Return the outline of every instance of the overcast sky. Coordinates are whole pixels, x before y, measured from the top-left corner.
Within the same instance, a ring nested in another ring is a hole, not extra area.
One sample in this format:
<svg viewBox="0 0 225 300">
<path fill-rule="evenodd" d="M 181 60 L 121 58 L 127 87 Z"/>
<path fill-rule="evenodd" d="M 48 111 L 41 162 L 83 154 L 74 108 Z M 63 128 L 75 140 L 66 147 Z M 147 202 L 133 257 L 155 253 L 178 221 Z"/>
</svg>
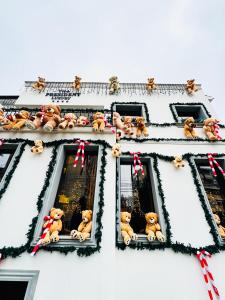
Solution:
<svg viewBox="0 0 225 300">
<path fill-rule="evenodd" d="M 0 16 L 0 95 L 18 94 L 25 80 L 34 80 L 38 75 L 42 75 L 50 81 L 72 81 L 75 74 L 80 74 L 84 81 L 107 81 L 110 75 L 117 74 L 121 82 L 145 82 L 148 76 L 154 76 L 157 83 L 185 83 L 187 79 L 196 78 L 197 83 L 201 83 L 206 94 L 215 97 L 214 104 L 218 113 L 225 119 L 225 0 L 164 0 L 160 1 L 144 0 L 135 1 L 131 0 L 86 0 L 82 1 L 72 0 L 41 0 L 37 1 L 27 0 L 1 1 Z"/>
</svg>

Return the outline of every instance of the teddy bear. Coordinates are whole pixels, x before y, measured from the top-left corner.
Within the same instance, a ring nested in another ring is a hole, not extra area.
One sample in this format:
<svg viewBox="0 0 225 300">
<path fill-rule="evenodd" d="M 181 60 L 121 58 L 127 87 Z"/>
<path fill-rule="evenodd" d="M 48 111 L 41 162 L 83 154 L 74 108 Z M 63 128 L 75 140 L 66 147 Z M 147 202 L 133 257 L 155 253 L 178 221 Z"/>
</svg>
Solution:
<svg viewBox="0 0 225 300">
<path fill-rule="evenodd" d="M 135 234 L 132 228 L 129 223 L 130 223 L 131 219 L 131 213 L 127 212 L 121 212 L 120 214 L 121 220 L 120 224 L 121 234 L 123 238 L 125 245 L 129 245 L 131 241 L 132 240 L 136 241 L 138 238 L 137 234 Z"/>
<path fill-rule="evenodd" d="M 134 124 L 132 122 L 132 117 L 128 116 L 125 116 L 124 119 L 124 129 L 123 129 L 125 134 L 131 136 L 134 134 L 134 128 L 133 130 Z"/>
<path fill-rule="evenodd" d="M 185 166 L 183 159 L 182 161 L 182 156 L 175 156 L 173 162 L 173 163 L 176 168 L 180 168 Z"/>
<path fill-rule="evenodd" d="M 42 140 L 37 140 L 34 142 L 34 146 L 31 148 L 31 152 L 37 154 L 42 153 L 44 149 L 43 147 L 43 143 Z"/>
<path fill-rule="evenodd" d="M 187 80 L 186 89 L 188 94 L 192 94 L 197 91 L 198 91 L 198 88 L 197 88 L 195 83 L 195 79 L 190 79 L 192 80 Z"/>
<path fill-rule="evenodd" d="M 60 124 L 57 126 L 61 129 L 64 129 L 68 127 L 68 128 L 72 129 L 76 124 L 77 117 L 76 117 L 74 113 L 66 113 L 64 117 L 63 119 L 62 117 Z"/>
<path fill-rule="evenodd" d="M 105 125 L 104 114 L 100 112 L 96 112 L 93 116 L 94 121 L 92 122 L 93 128 L 93 129 L 96 133 L 97 131 L 102 132 L 104 131 Z"/>
<path fill-rule="evenodd" d="M 47 232 L 46 236 L 41 240 L 41 244 L 45 245 L 50 243 L 51 242 L 58 242 L 59 240 L 59 233 L 62 229 L 62 223 L 61 219 L 64 214 L 63 210 L 62 210 L 58 208 L 51 208 L 50 212 L 50 216 L 53 220 L 52 224 L 51 224 L 49 229 Z M 44 230 L 49 224 L 50 220 L 49 220 L 46 218 L 43 219 L 46 221 L 43 226 Z"/>
<path fill-rule="evenodd" d="M 35 119 L 32 121 L 27 121 L 26 123 L 26 127 L 32 130 L 34 130 L 40 128 L 42 125 L 44 130 L 49 132 L 56 128 L 59 123 L 60 123 L 61 119 L 60 115 L 61 109 L 58 105 L 50 104 L 48 105 L 43 105 L 40 112 L 37 113 Z"/>
<path fill-rule="evenodd" d="M 147 81 L 146 87 L 148 91 L 153 91 L 151 90 L 156 89 L 156 86 L 154 80 L 156 79 L 152 78 L 149 78 L 147 79 L 148 83 Z"/>
<path fill-rule="evenodd" d="M 41 92 L 43 89 L 44 91 L 45 85 L 46 87 L 45 78 L 39 77 L 38 77 L 38 80 L 32 85 L 33 89 L 37 90 Z"/>
<path fill-rule="evenodd" d="M 28 111 L 22 110 L 20 112 L 15 114 L 11 122 L 10 120 L 5 126 L 4 124 L 3 129 L 8 130 L 18 130 L 22 128 L 30 118 L 30 113 Z"/>
<path fill-rule="evenodd" d="M 139 137 L 143 134 L 145 137 L 149 135 L 148 129 L 145 125 L 145 121 L 144 117 L 136 117 L 136 127 L 137 125 L 136 132 L 136 136 Z"/>
<path fill-rule="evenodd" d="M 6 117 L 4 115 L 4 111 L 1 107 L 0 110 L 0 126 L 3 125 L 9 124 L 10 120 Z"/>
<path fill-rule="evenodd" d="M 82 127 L 81 126 L 83 127 L 89 124 L 89 121 L 87 117 L 83 116 L 79 116 L 77 120 L 76 126 Z"/>
<path fill-rule="evenodd" d="M 113 126 L 114 126 L 118 129 L 123 130 L 124 128 L 124 123 L 122 122 L 120 114 L 117 112 L 113 112 Z"/>
<path fill-rule="evenodd" d="M 158 222 L 158 216 L 157 214 L 153 212 L 148 212 L 150 213 L 146 213 L 145 216 L 146 222 L 147 222 L 145 231 L 147 235 L 147 238 L 149 242 L 153 241 L 157 238 L 158 241 L 163 242 L 165 241 L 165 238 L 161 231 L 161 228 Z"/>
<path fill-rule="evenodd" d="M 203 125 L 203 129 L 206 135 L 209 139 L 210 140 L 218 140 L 217 133 L 216 135 L 215 129 L 215 125 L 216 125 L 220 122 L 217 119 L 213 118 L 208 118 L 204 120 Z"/>
<path fill-rule="evenodd" d="M 213 216 L 217 225 L 218 229 L 218 231 L 220 235 L 224 240 L 225 238 L 225 228 L 220 224 L 221 222 L 220 218 L 217 214 L 213 214 Z"/>
<path fill-rule="evenodd" d="M 120 89 L 120 85 L 118 79 L 118 77 L 116 76 L 111 76 L 113 77 L 109 78 L 109 94 L 111 95 L 117 93 Z"/>
<path fill-rule="evenodd" d="M 92 228 L 92 210 L 84 210 L 80 213 L 82 213 L 82 221 L 79 226 L 77 230 L 72 230 L 70 234 L 72 238 L 77 239 L 81 242 L 85 241 L 86 239 L 90 237 L 91 232 Z"/>
<path fill-rule="evenodd" d="M 72 88 L 77 89 L 75 90 L 79 91 L 81 87 L 81 79 L 83 79 L 77 76 L 75 76 L 74 82 L 72 84 Z"/>
<path fill-rule="evenodd" d="M 187 138 L 197 138 L 198 136 L 198 135 L 195 129 L 194 129 L 196 126 L 195 121 L 193 117 L 191 117 L 187 118 L 184 122 L 184 133 Z"/>
<path fill-rule="evenodd" d="M 115 143 L 112 148 L 112 156 L 115 157 L 119 157 L 121 154 L 121 145 L 117 143 Z"/>
</svg>

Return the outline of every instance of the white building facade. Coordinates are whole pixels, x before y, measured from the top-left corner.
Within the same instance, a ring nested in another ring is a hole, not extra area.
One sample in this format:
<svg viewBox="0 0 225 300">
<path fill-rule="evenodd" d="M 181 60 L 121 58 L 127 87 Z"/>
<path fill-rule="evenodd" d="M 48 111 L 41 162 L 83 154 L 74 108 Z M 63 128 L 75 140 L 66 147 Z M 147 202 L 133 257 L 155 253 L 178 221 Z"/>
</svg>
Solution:
<svg viewBox="0 0 225 300">
<path fill-rule="evenodd" d="M 222 299 L 225 298 L 225 266 L 225 245 L 212 214 L 220 215 L 221 223 L 225 228 L 225 180 L 219 169 L 215 167 L 217 177 L 213 176 L 208 159 L 208 154 L 212 153 L 221 167 L 225 170 L 225 128 L 221 124 L 219 132 L 222 139 L 217 141 L 210 141 L 205 134 L 203 128 L 204 119 L 216 116 L 209 98 L 198 84 L 198 91 L 190 95 L 185 91 L 185 85 L 177 84 L 158 84 L 155 90 L 148 92 L 144 83 L 120 83 L 120 92 L 110 95 L 107 83 L 82 82 L 80 91 L 72 90 L 70 82 L 47 82 L 44 90 L 40 92 L 32 88 L 33 82 L 26 82 L 19 97 L 1 97 L 0 101 L 5 109 L 5 117 L 25 108 L 34 116 L 41 106 L 49 104 L 60 105 L 62 117 L 66 112 L 73 112 L 77 117 L 86 116 L 90 122 L 87 126 L 62 129 L 56 128 L 51 132 L 47 132 L 42 129 L 32 130 L 25 127 L 19 130 L 6 130 L 0 127 L 0 137 L 3 141 L 0 151 L 1 174 L 0 191 L 0 251 L 2 258 L 0 264 L 0 287 L 4 297 L 0 299 L 7 299 L 7 289 L 14 287 L 14 283 L 21 282 L 15 288 L 24 291 L 25 299 L 43 300 L 78 299 L 88 298 L 95 299 L 119 300 L 127 298 L 134 300 L 140 298 L 151 299 L 190 300 L 205 299 L 209 297 L 196 253 L 204 249 L 213 254 L 207 261 Z M 115 110 L 122 116 L 144 116 L 150 136 L 136 138 L 134 126 L 134 135 L 129 136 L 122 133 L 120 141 L 122 155 L 118 158 L 112 157 L 111 148 L 116 142 L 116 135 L 110 126 L 106 127 L 103 133 L 93 132 L 92 127 L 93 114 L 98 111 L 103 112 L 108 122 L 112 125 L 112 115 Z M 52 207 L 58 207 L 66 211 L 63 221 L 63 229 L 60 235 L 60 241 L 40 248 L 33 257 L 30 252 L 38 241 L 42 231 L 43 219 L 49 212 Z M 90 238 L 83 242 L 70 238 L 70 231 L 78 226 L 80 213 L 84 209 L 93 210 L 93 225 Z M 147 240 L 145 232 L 145 215 L 149 212 L 157 212 L 165 242 Z M 126 247 L 121 236 L 119 219 L 121 210 L 132 212 L 131 224 L 138 237 L 137 241 L 132 241 Z M 192 115 L 197 123 L 198 139 L 189 139 L 185 137 L 183 129 L 183 120 Z M 79 139 L 86 141 L 84 169 L 81 168 L 81 155 L 77 167 L 72 166 L 78 149 Z M 144 169 L 144 176 L 138 171 L 138 175 L 134 175 L 133 156 L 130 152 L 138 152 Z M 42 140 L 44 144 L 44 152 L 36 155 L 30 151 L 36 140 Z M 174 168 L 173 160 L 176 155 L 182 155 L 185 166 L 181 168 Z"/>
</svg>

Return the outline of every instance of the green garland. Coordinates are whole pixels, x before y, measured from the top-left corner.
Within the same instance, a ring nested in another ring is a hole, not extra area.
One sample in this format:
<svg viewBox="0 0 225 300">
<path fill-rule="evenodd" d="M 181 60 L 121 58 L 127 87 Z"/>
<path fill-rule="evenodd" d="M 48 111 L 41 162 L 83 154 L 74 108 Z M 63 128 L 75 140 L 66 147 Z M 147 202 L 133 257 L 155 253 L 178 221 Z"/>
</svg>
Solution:
<svg viewBox="0 0 225 300">
<path fill-rule="evenodd" d="M 106 148 L 111 146 L 103 140 L 87 140 L 88 142 L 104 146 L 102 150 L 101 165 L 100 174 L 99 193 L 98 210 L 96 220 L 97 226 L 95 234 L 96 244 L 95 248 L 90 246 L 82 248 L 72 246 L 64 247 L 51 247 L 51 245 L 46 246 L 40 248 L 47 251 L 58 251 L 62 253 L 66 254 L 70 252 L 77 251 L 78 256 L 88 256 L 92 254 L 97 251 L 100 251 L 101 246 L 100 246 L 102 235 L 101 228 L 102 230 L 102 223 L 101 221 L 103 213 L 104 199 L 104 185 L 105 177 L 106 157 L 107 153 Z M 16 257 L 26 251 L 31 252 L 33 248 L 31 244 L 33 240 L 34 234 L 40 211 L 41 211 L 45 194 L 49 186 L 52 172 L 56 163 L 58 146 L 65 143 L 69 144 L 74 143 L 74 140 L 68 139 L 64 139 L 51 142 L 45 144 L 46 147 L 53 147 L 51 158 L 46 175 L 45 181 L 41 191 L 38 197 L 37 205 L 38 215 L 32 219 L 27 235 L 27 242 L 23 245 L 19 247 L 5 247 L 0 250 L 1 255 L 2 253 L 2 259 L 9 257 Z M 28 140 L 24 140 L 24 145 L 27 144 L 32 145 L 33 141 Z M 15 142 L 15 140 L 10 140 L 10 142 Z M 20 140 L 22 139 L 16 139 L 16 141 Z"/>
<path fill-rule="evenodd" d="M 190 166 L 194 182 L 198 195 L 200 201 L 204 212 L 206 220 L 210 228 L 210 233 L 212 234 L 215 245 L 211 245 L 204 247 L 197 248 L 190 245 L 186 246 L 185 244 L 176 242 L 174 244 L 171 240 L 172 236 L 170 220 L 169 214 L 167 210 L 165 202 L 165 198 L 162 186 L 162 183 L 158 166 L 158 159 L 161 159 L 165 161 L 172 162 L 175 158 L 172 156 L 167 156 L 156 153 L 142 153 L 138 156 L 143 157 L 152 157 L 154 160 L 153 167 L 157 177 L 159 194 L 162 202 L 162 207 L 165 221 L 166 225 L 166 235 L 167 239 L 165 243 L 154 243 L 144 244 L 140 242 L 134 242 L 127 246 L 124 243 L 118 242 L 118 237 L 119 233 L 117 232 L 116 238 L 117 236 L 116 245 L 119 250 L 124 250 L 128 247 L 132 249 L 143 250 L 141 249 L 156 250 L 163 250 L 169 248 L 177 253 L 190 254 L 188 255 L 195 254 L 198 250 L 202 250 L 204 249 L 212 254 L 225 250 L 225 244 L 221 244 L 219 241 L 218 231 L 214 225 L 212 217 L 210 213 L 206 204 L 204 196 L 201 189 L 201 184 L 198 180 L 197 173 L 194 165 L 191 160 L 191 157 L 206 157 L 207 154 L 199 154 L 187 153 L 183 155 L 183 159 L 187 160 Z M 130 152 L 123 152 L 122 155 L 129 155 L 130 157 Z M 221 157 L 225 154 L 218 154 L 217 157 Z M 119 198 L 118 189 L 118 184 L 116 194 Z M 118 207 L 117 209 L 117 216 L 118 214 Z"/>
<path fill-rule="evenodd" d="M 119 140 L 131 141 L 137 143 L 143 143 L 148 141 L 159 142 L 169 142 L 167 141 L 174 142 L 181 142 L 179 141 L 186 142 L 206 142 L 210 143 L 225 142 L 225 139 L 222 139 L 218 141 L 215 140 L 215 141 L 207 139 L 208 138 L 197 138 L 193 139 L 183 138 L 137 138 L 123 137 Z"/>
</svg>

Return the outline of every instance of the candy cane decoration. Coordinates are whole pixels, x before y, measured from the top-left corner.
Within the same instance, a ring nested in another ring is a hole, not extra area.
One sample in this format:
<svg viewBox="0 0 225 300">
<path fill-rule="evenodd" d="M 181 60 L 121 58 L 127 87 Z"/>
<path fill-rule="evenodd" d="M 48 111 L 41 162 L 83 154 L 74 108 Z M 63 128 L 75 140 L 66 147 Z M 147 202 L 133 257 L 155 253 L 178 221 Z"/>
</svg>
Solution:
<svg viewBox="0 0 225 300">
<path fill-rule="evenodd" d="M 45 114 L 44 110 L 44 106 L 41 106 L 41 113 L 40 111 L 41 115 L 41 116 L 40 120 L 42 124 L 43 122 L 43 121 Z"/>
<path fill-rule="evenodd" d="M 217 175 L 213 164 L 215 164 L 218 168 L 222 174 L 223 175 L 225 175 L 225 172 L 219 164 L 214 157 L 214 156 L 218 155 L 216 153 L 212 154 L 214 153 L 208 153 L 208 158 L 210 166 L 212 170 L 213 175 L 216 177 L 217 177 Z"/>
<path fill-rule="evenodd" d="M 89 142 L 82 140 L 78 139 L 80 140 L 78 140 L 75 142 L 80 144 L 79 145 L 76 155 L 73 165 L 75 167 L 76 167 L 80 156 L 80 151 L 81 153 L 81 168 L 85 167 L 84 166 L 84 162 L 85 158 L 84 151 L 85 145 L 91 144 Z"/>
<path fill-rule="evenodd" d="M 219 134 L 220 125 L 219 127 L 218 123 L 215 123 L 213 127 L 214 127 L 214 133 L 218 140 L 222 140 L 222 138 Z"/>
<path fill-rule="evenodd" d="M 207 287 L 208 293 L 210 300 L 213 300 L 213 290 L 216 296 L 218 300 L 219 298 L 220 300 L 220 295 L 218 289 L 216 288 L 214 279 L 212 274 L 209 270 L 208 264 L 206 259 L 207 257 L 211 258 L 211 254 L 208 252 L 204 250 L 200 251 L 197 251 L 197 252 L 196 256 L 200 264 L 203 275 L 203 277 Z"/>
<path fill-rule="evenodd" d="M 44 238 L 45 238 L 47 234 L 50 230 L 50 228 L 54 220 L 55 219 L 50 216 L 45 216 L 44 219 L 44 221 L 49 221 L 41 236 L 39 241 L 37 243 L 33 249 L 31 253 L 31 256 L 34 256 L 40 247 L 40 245 L 41 245 Z"/>
<path fill-rule="evenodd" d="M 138 172 L 137 167 L 137 161 L 139 165 L 141 170 L 142 175 L 144 175 L 144 171 L 143 166 L 140 159 L 139 154 L 141 154 L 141 152 L 130 152 L 131 155 L 133 155 L 134 165 L 134 171 L 136 176 Z"/>
</svg>

